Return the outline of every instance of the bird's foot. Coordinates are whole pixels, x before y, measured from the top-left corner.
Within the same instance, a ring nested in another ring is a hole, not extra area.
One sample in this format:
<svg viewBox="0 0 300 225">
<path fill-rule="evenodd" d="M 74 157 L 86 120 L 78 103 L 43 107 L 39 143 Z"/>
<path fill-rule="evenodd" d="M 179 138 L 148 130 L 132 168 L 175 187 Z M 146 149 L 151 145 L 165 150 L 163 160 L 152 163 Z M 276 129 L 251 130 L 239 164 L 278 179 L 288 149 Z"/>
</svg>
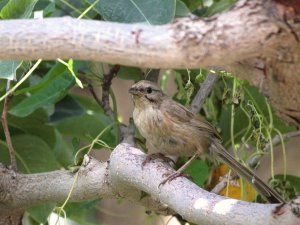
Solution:
<svg viewBox="0 0 300 225">
<path fill-rule="evenodd" d="M 171 173 L 166 173 L 162 176 L 166 177 L 166 176 L 168 177 L 164 179 L 159 185 L 159 187 L 163 186 L 164 185 L 168 182 L 170 182 L 178 177 L 184 177 L 190 180 L 193 179 L 187 174 L 183 174 L 182 172 L 176 171 L 177 172 L 170 174 Z"/>
<path fill-rule="evenodd" d="M 167 162 L 171 167 L 171 163 L 173 163 L 175 166 L 175 161 L 168 157 L 167 157 L 161 153 L 155 153 L 151 154 L 147 155 L 147 156 L 143 163 L 142 164 L 142 168 L 151 161 L 157 159 L 161 159 L 165 162 Z"/>
</svg>

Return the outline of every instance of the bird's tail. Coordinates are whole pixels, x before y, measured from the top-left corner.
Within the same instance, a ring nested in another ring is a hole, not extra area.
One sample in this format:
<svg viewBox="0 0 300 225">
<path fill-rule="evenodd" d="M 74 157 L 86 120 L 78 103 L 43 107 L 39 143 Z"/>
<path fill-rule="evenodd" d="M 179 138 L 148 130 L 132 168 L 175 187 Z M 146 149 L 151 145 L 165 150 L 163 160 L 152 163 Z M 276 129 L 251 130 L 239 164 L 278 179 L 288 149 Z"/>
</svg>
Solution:
<svg viewBox="0 0 300 225">
<path fill-rule="evenodd" d="M 237 173 L 251 184 L 252 184 L 255 189 L 271 203 L 285 203 L 284 199 L 273 189 L 270 187 L 249 169 L 240 163 L 233 157 L 230 155 L 228 151 L 224 148 L 219 140 L 214 140 L 210 146 L 210 150 L 213 154 L 217 156 Z"/>
</svg>

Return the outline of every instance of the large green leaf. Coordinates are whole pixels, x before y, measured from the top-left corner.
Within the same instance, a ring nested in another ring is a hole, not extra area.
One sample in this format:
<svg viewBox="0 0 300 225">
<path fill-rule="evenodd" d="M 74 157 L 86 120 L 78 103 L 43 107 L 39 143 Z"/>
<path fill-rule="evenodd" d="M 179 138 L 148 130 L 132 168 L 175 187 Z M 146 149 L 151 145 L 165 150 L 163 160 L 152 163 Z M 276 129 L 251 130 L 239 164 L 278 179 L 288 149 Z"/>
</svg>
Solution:
<svg viewBox="0 0 300 225">
<path fill-rule="evenodd" d="M 66 168 L 71 165 L 72 165 L 74 161 L 73 154 L 73 150 L 69 145 L 67 141 L 68 140 L 65 140 L 61 133 L 57 130 L 55 130 L 56 138 L 56 140 L 54 150 L 54 154 L 57 160 L 62 166 Z"/>
<path fill-rule="evenodd" d="M 0 12 L 0 17 L 3 19 L 8 19 L 25 18 L 29 18 L 35 5 L 38 0 L 10 0 L 2 9 Z"/>
<path fill-rule="evenodd" d="M 49 146 L 43 140 L 36 136 L 30 135 L 17 135 L 12 137 L 12 143 L 14 148 L 16 152 L 18 168 L 20 171 L 28 173 L 34 173 L 57 170 L 60 166 L 55 157 L 53 152 Z M 2 140 L 0 143 L 0 148 L 1 162 L 9 165 L 9 160 L 7 147 Z"/>
<path fill-rule="evenodd" d="M 215 14 L 223 12 L 227 10 L 231 7 L 233 6 L 236 1 L 237 0 L 223 0 L 221 1 L 214 1 L 214 2 L 211 6 L 207 7 L 205 7 L 201 10 L 197 12 L 197 15 L 203 17 L 209 17 L 215 15 Z"/>
<path fill-rule="evenodd" d="M 76 100 L 85 110 L 84 114 L 75 117 L 67 118 L 58 122 L 54 124 L 61 133 L 61 134 L 66 135 L 72 137 L 76 137 L 86 141 L 91 142 L 93 138 L 94 138 L 104 129 L 112 123 L 111 119 L 105 115 L 102 108 L 94 101 L 85 97 L 72 95 Z M 111 146 L 115 144 L 115 135 L 114 131 L 107 131 L 101 139 Z"/>
<path fill-rule="evenodd" d="M 191 11 L 193 11 L 200 7 L 203 3 L 203 0 L 183 0 L 183 1 Z"/>
<path fill-rule="evenodd" d="M 82 115 L 84 112 L 84 110 L 77 101 L 72 98 L 72 97 L 68 95 L 60 101 L 55 105 L 55 109 L 54 114 L 51 115 L 49 119 L 49 122 L 55 122 L 68 118 Z"/>
<path fill-rule="evenodd" d="M 44 110 L 40 109 L 35 111 L 35 112 L 28 116 L 23 118 L 12 116 L 10 115 L 8 118 L 8 123 L 10 128 L 15 130 L 15 132 L 10 131 L 13 136 L 15 133 L 28 134 L 29 134 L 37 136 L 42 139 L 52 148 L 54 148 L 56 141 L 54 127 L 47 124 L 48 120 L 48 117 Z"/>
<path fill-rule="evenodd" d="M 176 7 L 175 16 L 178 17 L 185 17 L 189 15 L 190 14 L 190 10 L 189 9 L 185 4 L 185 3 L 180 0 L 176 0 Z"/>
<path fill-rule="evenodd" d="M 10 163 L 10 159 L 9 157 L 7 145 L 5 141 L 1 139 L 0 140 L 0 152 L 1 156 L 0 161 L 2 164 L 9 165 Z"/>
<path fill-rule="evenodd" d="M 165 24 L 173 20 L 175 13 L 176 4 L 176 0 L 101 0 L 95 7 L 105 20 L 126 23 L 133 23 L 144 22 L 150 24 Z"/>
<path fill-rule="evenodd" d="M 44 204 L 38 205 L 32 207 L 26 210 L 30 214 L 31 218 L 35 220 L 38 224 L 42 224 L 46 223 L 47 219 L 49 215 L 53 210 L 56 204 L 54 203 L 48 203 Z"/>
<path fill-rule="evenodd" d="M 55 65 L 51 67 L 51 68 L 47 73 L 42 79 L 37 78 L 33 76 L 32 75 L 30 79 L 32 79 L 35 81 L 31 82 L 35 85 L 15 91 L 14 96 L 20 95 L 25 93 L 29 93 L 31 95 L 40 91 L 50 85 L 52 81 L 56 79 L 62 74 L 65 72 L 67 72 L 67 67 L 64 65 L 60 63 L 56 63 Z"/>
<path fill-rule="evenodd" d="M 81 116 L 67 119 L 57 124 L 57 127 L 60 132 L 65 135 L 72 137 L 76 137 L 87 141 L 90 142 L 104 129 L 112 123 L 110 119 L 103 114 L 89 112 L 89 114 L 85 114 Z M 115 136 L 109 131 L 105 133 L 101 139 L 111 146 L 115 144 Z"/>
<path fill-rule="evenodd" d="M 49 82 L 46 82 L 47 86 L 42 89 L 40 89 L 27 98 L 25 99 L 10 110 L 9 111 L 10 114 L 20 117 L 24 117 L 35 111 L 37 109 L 41 107 L 49 105 L 54 103 L 66 95 L 67 90 L 75 84 L 75 80 L 73 76 L 68 73 L 64 73 Z"/>
<path fill-rule="evenodd" d="M 12 80 L 16 78 L 16 71 L 20 66 L 22 63 L 22 61 L 0 61 L 0 79 L 5 79 Z"/>
<path fill-rule="evenodd" d="M 127 80 L 133 80 L 138 81 L 144 78 L 143 71 L 142 73 L 141 69 L 134 67 L 130 67 L 122 66 L 117 74 L 117 77 Z"/>
<path fill-rule="evenodd" d="M 185 171 L 187 174 L 191 176 L 193 180 L 198 186 L 203 187 L 208 179 L 210 174 L 210 172 L 209 168 L 207 164 L 204 160 L 196 160 L 191 163 L 191 164 Z"/>
</svg>

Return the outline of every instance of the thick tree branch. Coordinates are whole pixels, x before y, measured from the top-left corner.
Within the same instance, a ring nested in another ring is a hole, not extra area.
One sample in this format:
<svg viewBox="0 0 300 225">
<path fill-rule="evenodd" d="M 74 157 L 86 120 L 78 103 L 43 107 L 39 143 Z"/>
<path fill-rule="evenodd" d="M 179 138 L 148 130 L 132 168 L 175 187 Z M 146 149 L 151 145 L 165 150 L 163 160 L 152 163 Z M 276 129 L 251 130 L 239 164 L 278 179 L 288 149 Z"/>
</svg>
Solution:
<svg viewBox="0 0 300 225">
<path fill-rule="evenodd" d="M 276 10 L 276 5 L 270 1 L 253 0 L 249 1 L 241 0 L 230 11 L 208 20 L 194 18 L 178 19 L 171 24 L 160 26 L 150 26 L 142 24 L 124 24 L 66 18 L 37 20 L 3 20 L 0 24 L 0 60 L 20 59 L 25 60 L 69 58 L 98 61 L 114 64 L 121 64 L 135 66 L 157 68 L 195 68 L 229 64 L 255 57 L 268 56 L 276 56 L 276 52 L 269 51 L 282 45 L 281 40 L 284 40 L 285 44 L 292 44 L 296 42 L 294 36 L 290 34 L 290 29 L 281 19 Z M 293 24 L 293 32 L 300 33 L 300 28 L 299 24 Z"/>
<path fill-rule="evenodd" d="M 16 210 L 23 210 L 33 205 L 49 202 L 62 202 L 66 199 L 75 178 L 75 173 L 68 171 L 56 171 L 45 173 L 25 175 L 26 174 L 16 174 L 1 166 L 0 171 L 0 217 L 9 215 Z M 81 166 L 76 184 L 71 196 L 70 202 L 76 202 L 98 198 L 116 198 L 120 195 L 112 188 L 108 170 L 109 164 L 100 162 L 92 158 L 86 156 L 87 161 L 84 166 Z M 128 187 L 127 190 L 127 198 L 159 213 L 166 214 L 175 213 L 169 209 L 158 201 L 147 197 L 141 199 L 142 192 Z M 0 219 L 0 224 L 3 224 Z"/>
<path fill-rule="evenodd" d="M 187 179 L 183 177 L 178 178 L 158 189 L 160 182 L 164 179 L 163 174 L 174 170 L 160 162 L 155 162 L 147 164 L 143 169 L 141 165 L 146 156 L 139 150 L 123 143 L 117 146 L 111 156 L 109 165 L 89 158 L 79 170 L 78 180 L 71 196 L 71 201 L 80 201 L 97 198 L 113 198 L 121 196 L 143 205 L 160 213 L 167 214 L 179 213 L 184 218 L 197 224 L 223 224 L 230 221 L 230 224 L 260 225 L 271 224 L 299 224 L 300 218 L 295 215 L 292 211 L 292 206 L 286 205 L 280 208 L 280 213 L 276 213 L 279 204 L 263 204 L 251 203 L 230 199 L 210 193 L 201 189 Z M 63 202 L 69 192 L 74 179 L 74 174 L 67 171 L 57 171 L 46 173 L 25 175 L 17 174 L 15 178 L 7 169 L 2 167 L 0 179 L 0 215 L 5 216 L 14 210 L 24 209 L 34 204 L 46 202 Z M 148 193 L 150 196 L 143 197 L 142 191 Z M 297 204 L 293 204 L 293 210 L 297 211 Z"/>
<path fill-rule="evenodd" d="M 151 26 L 143 24 L 124 24 L 96 21 L 65 18 L 37 20 L 18 20 L 0 21 L 0 60 L 25 60 L 67 58 L 106 62 L 112 64 L 117 64 L 151 68 L 209 68 L 215 66 L 219 66 L 241 78 L 249 81 L 260 88 L 270 99 L 280 116 L 293 125 L 300 127 L 300 78 L 300 48 L 299 39 L 300 33 L 299 12 L 294 4 L 282 4 L 282 1 L 262 0 L 241 0 L 229 11 L 208 19 L 190 18 L 177 19 L 171 24 L 159 26 Z M 292 98 L 289 93 L 293 93 Z"/>
</svg>

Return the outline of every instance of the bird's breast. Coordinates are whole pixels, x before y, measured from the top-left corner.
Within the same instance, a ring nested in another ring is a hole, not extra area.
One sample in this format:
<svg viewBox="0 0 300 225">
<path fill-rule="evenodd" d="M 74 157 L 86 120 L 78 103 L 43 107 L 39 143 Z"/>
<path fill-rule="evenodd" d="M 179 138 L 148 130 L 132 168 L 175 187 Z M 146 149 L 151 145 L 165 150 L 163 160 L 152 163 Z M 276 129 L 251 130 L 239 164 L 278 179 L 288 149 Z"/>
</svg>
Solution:
<svg viewBox="0 0 300 225">
<path fill-rule="evenodd" d="M 183 155 L 188 156 L 193 155 L 197 149 L 199 137 L 194 137 L 189 129 L 189 126 L 182 124 L 177 124 L 165 117 L 162 112 L 158 109 L 149 107 L 147 110 L 141 110 L 135 109 L 133 113 L 133 117 L 136 125 L 140 132 L 143 137 L 146 138 L 148 145 L 152 146 L 151 153 L 159 152 L 168 155 L 179 156 Z"/>
</svg>

